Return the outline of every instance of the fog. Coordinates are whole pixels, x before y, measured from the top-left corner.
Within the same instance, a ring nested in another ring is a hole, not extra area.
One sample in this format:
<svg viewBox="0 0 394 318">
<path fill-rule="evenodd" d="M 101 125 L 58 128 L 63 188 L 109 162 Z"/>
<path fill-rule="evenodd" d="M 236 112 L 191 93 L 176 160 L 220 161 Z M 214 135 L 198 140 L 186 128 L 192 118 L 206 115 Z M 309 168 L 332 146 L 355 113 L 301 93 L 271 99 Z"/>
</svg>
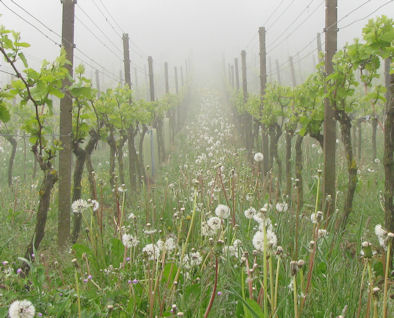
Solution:
<svg viewBox="0 0 394 318">
<path fill-rule="evenodd" d="M 267 42 L 268 60 L 273 64 L 277 60 L 282 67 L 281 71 L 286 72 L 286 63 L 290 55 L 295 57 L 296 68 L 305 72 L 312 71 L 314 60 L 316 60 L 316 33 L 323 32 L 325 12 L 324 0 L 278 0 L 274 1 L 254 0 L 79 0 L 76 6 L 75 41 L 77 49 L 75 63 L 90 62 L 86 72 L 89 76 L 99 68 L 106 86 L 114 85 L 122 68 L 122 49 L 121 32 L 129 32 L 131 49 L 132 73 L 136 71 L 142 83 L 145 73 L 147 55 L 153 56 L 157 73 L 162 73 L 164 61 L 169 61 L 171 74 L 175 65 L 185 65 L 185 60 L 190 59 L 195 73 L 201 78 L 211 79 L 220 68 L 224 57 L 226 65 L 240 55 L 242 48 L 247 51 L 250 77 L 257 76 L 258 58 L 258 27 L 265 26 L 267 30 Z M 31 65 L 37 67 L 43 58 L 51 60 L 58 54 L 60 48 L 52 42 L 61 43 L 61 39 L 55 33 L 61 34 L 62 6 L 59 0 L 1 0 L 0 5 L 0 24 L 21 33 L 23 39 L 31 44 L 31 48 L 27 49 L 27 55 Z M 362 26 L 367 23 L 368 19 L 381 14 L 394 16 L 394 1 L 382 0 L 338 0 L 339 35 L 338 33 L 339 48 L 356 37 L 360 37 Z M 34 25 L 54 41 L 51 41 L 15 14 L 16 13 Z M 38 19 L 54 32 L 49 31 L 31 16 Z M 7 70 L 7 66 L 2 63 L 0 69 Z M 1 80 L 5 78 L 6 74 L 1 74 Z M 100 30 L 90 21 L 93 20 Z M 30 17 L 22 8 L 29 12 Z M 106 48 L 101 42 L 106 43 Z"/>
</svg>

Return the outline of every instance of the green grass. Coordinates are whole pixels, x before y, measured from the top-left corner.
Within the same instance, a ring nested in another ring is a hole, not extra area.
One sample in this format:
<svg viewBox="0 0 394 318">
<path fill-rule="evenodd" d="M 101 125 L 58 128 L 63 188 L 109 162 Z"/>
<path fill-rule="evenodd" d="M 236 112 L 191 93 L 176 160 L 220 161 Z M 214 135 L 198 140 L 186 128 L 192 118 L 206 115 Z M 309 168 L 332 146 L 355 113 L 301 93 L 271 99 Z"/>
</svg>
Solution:
<svg viewBox="0 0 394 318">
<path fill-rule="evenodd" d="M 28 162 L 25 179 L 23 179 L 23 150 L 18 150 L 14 175 L 21 177 L 12 190 L 6 186 L 6 164 L 8 147 L 0 154 L 2 203 L 0 210 L 2 225 L 0 232 L 0 260 L 9 262 L 8 266 L 0 265 L 0 317 L 5 316 L 10 303 L 16 299 L 30 299 L 43 317 L 78 317 L 78 296 L 81 303 L 82 317 L 119 317 L 174 316 L 170 311 L 173 304 L 187 317 L 203 317 L 213 290 L 215 255 L 219 258 L 217 293 L 209 317 L 263 317 L 249 300 L 248 285 L 241 280 L 246 279 L 245 262 L 223 253 L 223 246 L 232 244 L 235 238 L 242 241 L 242 252 L 248 252 L 249 265 L 257 264 L 253 275 L 253 299 L 257 300 L 263 279 L 263 253 L 254 253 L 252 239 L 258 223 L 246 219 L 242 212 L 251 206 L 258 210 L 268 203 L 269 194 L 260 183 L 256 186 L 257 175 L 246 159 L 245 151 L 239 149 L 234 126 L 230 126 L 220 101 L 213 95 L 202 101 L 202 118 L 197 117 L 198 106 L 190 116 L 190 123 L 177 137 L 177 144 L 171 148 L 171 160 L 161 168 L 152 188 L 136 193 L 126 192 L 125 231 L 139 238 L 139 245 L 126 253 L 114 225 L 115 200 L 108 181 L 107 147 L 101 145 L 93 158 L 99 182 L 100 203 L 105 220 L 103 233 L 89 241 L 89 235 L 94 233 L 89 223 L 85 223 L 78 244 L 68 251 L 61 252 L 56 247 L 57 216 L 56 190 L 52 198 L 45 238 L 39 250 L 29 276 L 23 278 L 15 272 L 21 265 L 20 258 L 29 240 L 34 226 L 37 203 L 37 189 L 32 186 L 31 172 L 32 162 Z M 363 155 L 353 212 L 345 233 L 335 231 L 335 220 L 340 217 L 347 178 L 345 162 L 339 145 L 337 163 L 338 210 L 327 224 L 328 236 L 318 241 L 311 284 L 302 317 L 337 317 L 346 305 L 349 318 L 357 312 L 363 263 L 360 255 L 361 241 L 370 240 L 379 253 L 373 258 L 374 284 L 382 288 L 381 250 L 373 232 L 374 225 L 383 222 L 383 212 L 379 203 L 379 193 L 383 190 L 384 178 L 382 164 L 374 164 L 369 157 L 369 134 L 364 132 Z M 287 212 L 277 212 L 273 207 L 266 212 L 272 223 L 279 242 L 284 249 L 279 272 L 277 317 L 293 317 L 293 293 L 288 286 L 291 280 L 290 268 L 295 242 L 295 206 L 291 206 Z M 310 220 L 317 191 L 316 173 L 322 166 L 322 157 L 312 139 L 306 138 L 304 144 L 305 204 L 301 211 L 298 259 L 304 259 L 306 264 L 302 269 L 305 286 L 310 258 L 309 243 L 313 238 L 313 225 Z M 217 204 L 226 204 L 226 195 L 232 207 L 231 177 L 233 169 L 236 174 L 235 191 L 235 211 L 237 227 L 233 228 L 230 220 L 224 220 L 222 229 L 210 239 L 201 235 L 201 223 L 213 215 Z M 176 250 L 171 254 L 162 252 L 157 261 L 150 261 L 142 254 L 142 248 L 147 244 L 166 239 L 173 234 L 177 241 Z M 202 255 L 203 263 L 187 269 L 180 261 L 183 247 L 187 255 L 197 251 Z M 365 314 L 368 288 L 364 285 L 361 312 Z M 223 189 L 217 177 L 219 164 L 224 167 Z M 90 198 L 86 176 L 83 181 L 83 198 Z M 194 225 L 190 228 L 193 209 L 196 209 Z M 132 211 L 137 217 L 135 221 L 126 218 Z M 84 218 L 89 221 L 93 214 L 89 209 Z M 174 284 L 175 271 L 180 268 L 178 281 Z M 284 158 L 284 148 L 282 139 L 279 154 Z M 144 230 L 157 229 L 154 234 L 145 234 Z M 76 291 L 75 272 L 78 278 L 79 292 Z M 382 149 L 382 139 L 379 135 L 378 150 Z M 276 256 L 272 255 L 274 269 L 276 270 Z M 301 286 L 301 272 L 296 276 Z M 184 245 L 190 229 L 189 243 Z M 77 258 L 77 267 L 70 261 Z M 382 302 L 382 292 L 379 297 L 379 308 Z M 375 172 L 368 172 L 367 168 L 373 168 Z M 207 155 L 205 159 L 198 158 L 203 154 Z M 136 278 L 138 283 L 128 283 Z M 123 259 L 126 254 L 131 261 Z M 221 144 L 213 146 L 219 139 Z M 196 194 L 196 206 L 193 201 Z"/>
</svg>

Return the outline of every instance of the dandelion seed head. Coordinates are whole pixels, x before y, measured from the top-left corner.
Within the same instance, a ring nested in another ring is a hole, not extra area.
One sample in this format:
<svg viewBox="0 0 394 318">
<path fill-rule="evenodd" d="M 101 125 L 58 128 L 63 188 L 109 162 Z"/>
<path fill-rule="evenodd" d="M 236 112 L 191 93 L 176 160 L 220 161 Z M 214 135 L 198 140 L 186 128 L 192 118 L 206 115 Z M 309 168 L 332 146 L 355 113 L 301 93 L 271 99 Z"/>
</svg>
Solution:
<svg viewBox="0 0 394 318">
<path fill-rule="evenodd" d="M 8 314 L 10 318 L 30 318 L 34 317 L 35 313 L 35 308 L 32 303 L 28 300 L 16 300 L 10 305 Z"/>
<path fill-rule="evenodd" d="M 254 157 L 254 161 L 259 162 L 263 161 L 264 159 L 264 155 L 262 153 L 258 152 L 256 153 L 255 153 Z"/>
<path fill-rule="evenodd" d="M 226 219 L 230 216 L 230 208 L 228 206 L 221 204 L 220 204 L 216 207 L 215 212 L 215 213 L 219 218 Z"/>
<path fill-rule="evenodd" d="M 78 199 L 72 203 L 72 209 L 73 213 L 77 214 L 81 214 L 84 211 L 89 208 L 90 205 L 89 205 L 87 201 L 82 199 Z"/>
<path fill-rule="evenodd" d="M 288 209 L 288 204 L 285 202 L 281 202 L 283 203 L 278 202 L 275 207 L 277 208 L 275 209 L 279 212 L 286 212 Z"/>
<path fill-rule="evenodd" d="M 210 217 L 212 218 L 208 219 L 207 224 L 212 230 L 216 232 L 217 231 L 220 229 L 221 225 L 221 221 L 219 217 Z"/>
<path fill-rule="evenodd" d="M 139 240 L 135 237 L 130 234 L 123 234 L 122 238 L 122 242 L 125 247 L 127 248 L 131 248 L 137 246 L 139 244 Z"/>
<path fill-rule="evenodd" d="M 244 211 L 244 214 L 247 219 L 252 219 L 255 214 L 256 214 L 256 210 L 252 207 L 249 208 Z"/>
</svg>

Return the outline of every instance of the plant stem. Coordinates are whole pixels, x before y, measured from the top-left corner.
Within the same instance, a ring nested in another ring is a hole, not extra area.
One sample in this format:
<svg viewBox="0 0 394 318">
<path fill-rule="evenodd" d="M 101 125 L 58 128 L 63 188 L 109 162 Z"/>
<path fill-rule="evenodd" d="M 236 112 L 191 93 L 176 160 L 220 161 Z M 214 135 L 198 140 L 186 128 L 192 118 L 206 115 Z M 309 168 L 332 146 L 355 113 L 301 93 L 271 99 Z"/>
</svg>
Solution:
<svg viewBox="0 0 394 318">
<path fill-rule="evenodd" d="M 294 294 L 293 292 L 294 300 L 294 317 L 297 318 L 298 318 L 298 308 L 297 285 L 296 286 L 297 282 L 297 275 L 294 275 L 293 278 L 293 288 Z"/>
<path fill-rule="evenodd" d="M 367 267 L 367 263 L 365 261 L 364 265 L 361 278 L 360 291 L 359 296 L 359 300 L 358 305 L 357 316 L 355 317 L 359 318 L 361 313 L 361 307 L 363 286 L 364 284 L 365 275 Z"/>
<path fill-rule="evenodd" d="M 267 276 L 267 250 L 268 246 L 267 241 L 267 236 L 265 224 L 265 220 L 264 219 L 262 223 L 263 225 L 264 241 L 263 260 L 263 272 L 264 278 L 263 276 L 264 292 L 264 303 L 263 301 L 264 307 L 264 317 L 268 317 L 268 295 Z"/>
<path fill-rule="evenodd" d="M 216 255 L 215 257 L 215 276 L 214 287 L 211 296 L 208 306 L 204 315 L 204 318 L 207 318 L 210 311 L 213 305 L 214 300 L 216 295 L 217 284 L 218 278 L 218 259 Z"/>
<path fill-rule="evenodd" d="M 273 304 L 273 311 L 275 315 L 275 317 L 277 316 L 276 312 L 277 300 L 278 291 L 279 279 L 279 274 L 281 258 L 279 256 L 278 258 L 276 271 L 275 286 L 275 291 Z"/>
<path fill-rule="evenodd" d="M 75 270 L 75 277 L 76 287 L 77 297 L 78 313 L 78 317 L 81 318 L 81 311 L 80 296 L 79 289 L 78 274 L 76 268 Z"/>
<path fill-rule="evenodd" d="M 391 254 L 390 256 L 391 248 L 391 239 L 390 239 L 387 247 L 386 264 L 385 272 L 384 285 L 383 312 L 382 314 L 383 318 L 387 318 L 387 303 L 388 281 L 389 283 L 388 275 L 390 264 L 390 260 Z"/>
</svg>

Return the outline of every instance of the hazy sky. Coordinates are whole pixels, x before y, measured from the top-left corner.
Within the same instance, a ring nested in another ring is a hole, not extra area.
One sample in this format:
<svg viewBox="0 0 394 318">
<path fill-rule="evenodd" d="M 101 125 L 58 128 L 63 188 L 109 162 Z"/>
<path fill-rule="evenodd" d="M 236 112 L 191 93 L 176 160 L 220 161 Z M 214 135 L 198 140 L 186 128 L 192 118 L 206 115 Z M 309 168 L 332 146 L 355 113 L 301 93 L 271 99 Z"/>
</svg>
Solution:
<svg viewBox="0 0 394 318">
<path fill-rule="evenodd" d="M 121 30 L 130 34 L 131 41 L 131 59 L 138 69 L 139 77 L 143 77 L 147 55 L 152 55 L 158 72 L 162 70 L 162 63 L 167 60 L 171 66 L 183 63 L 188 56 L 192 57 L 194 69 L 201 70 L 212 69 L 213 63 L 218 64 L 224 54 L 226 61 L 232 61 L 242 49 L 246 49 L 251 67 L 257 67 L 258 42 L 257 31 L 259 26 L 267 26 L 267 51 L 273 63 L 277 58 L 285 73 L 288 56 L 294 55 L 297 68 L 312 68 L 317 32 L 322 32 L 324 25 L 324 0 L 150 0 L 78 0 L 76 7 L 75 42 L 77 47 L 106 69 L 108 83 L 111 76 L 118 78 L 122 65 Z M 37 31 L 6 8 L 4 4 L 35 25 L 54 40 L 60 43 L 60 38 L 46 29 L 14 4 L 17 3 L 57 33 L 61 33 L 61 4 L 59 0 L 0 0 L 0 23 L 8 28 L 21 32 L 23 39 L 33 45 L 28 50 L 28 55 L 34 66 L 43 58 L 53 59 L 58 53 L 58 48 Z M 372 13 L 371 17 L 384 13 L 390 17 L 394 17 L 394 1 L 384 0 L 338 0 L 338 18 L 343 19 L 339 24 L 339 45 L 360 36 L 362 26 L 369 20 L 356 21 L 365 17 Z M 76 50 L 76 62 L 80 64 L 80 58 L 101 69 Z M 102 45 L 86 28 L 84 24 L 111 49 L 113 53 Z M 84 10 L 106 35 L 104 36 L 92 23 L 83 12 Z M 345 15 L 363 4 L 363 6 L 344 18 Z M 342 30 L 340 29 L 355 21 L 352 25 Z M 250 69 L 251 77 L 257 71 Z M 117 22 L 113 22 L 106 9 Z M 387 5 L 373 13 L 379 6 Z M 99 10 L 107 17 L 109 24 Z M 3 62 L 0 69 L 6 69 Z M 93 73 L 92 69 L 88 67 L 88 72 Z M 297 59 L 295 55 L 301 50 Z"/>
</svg>

